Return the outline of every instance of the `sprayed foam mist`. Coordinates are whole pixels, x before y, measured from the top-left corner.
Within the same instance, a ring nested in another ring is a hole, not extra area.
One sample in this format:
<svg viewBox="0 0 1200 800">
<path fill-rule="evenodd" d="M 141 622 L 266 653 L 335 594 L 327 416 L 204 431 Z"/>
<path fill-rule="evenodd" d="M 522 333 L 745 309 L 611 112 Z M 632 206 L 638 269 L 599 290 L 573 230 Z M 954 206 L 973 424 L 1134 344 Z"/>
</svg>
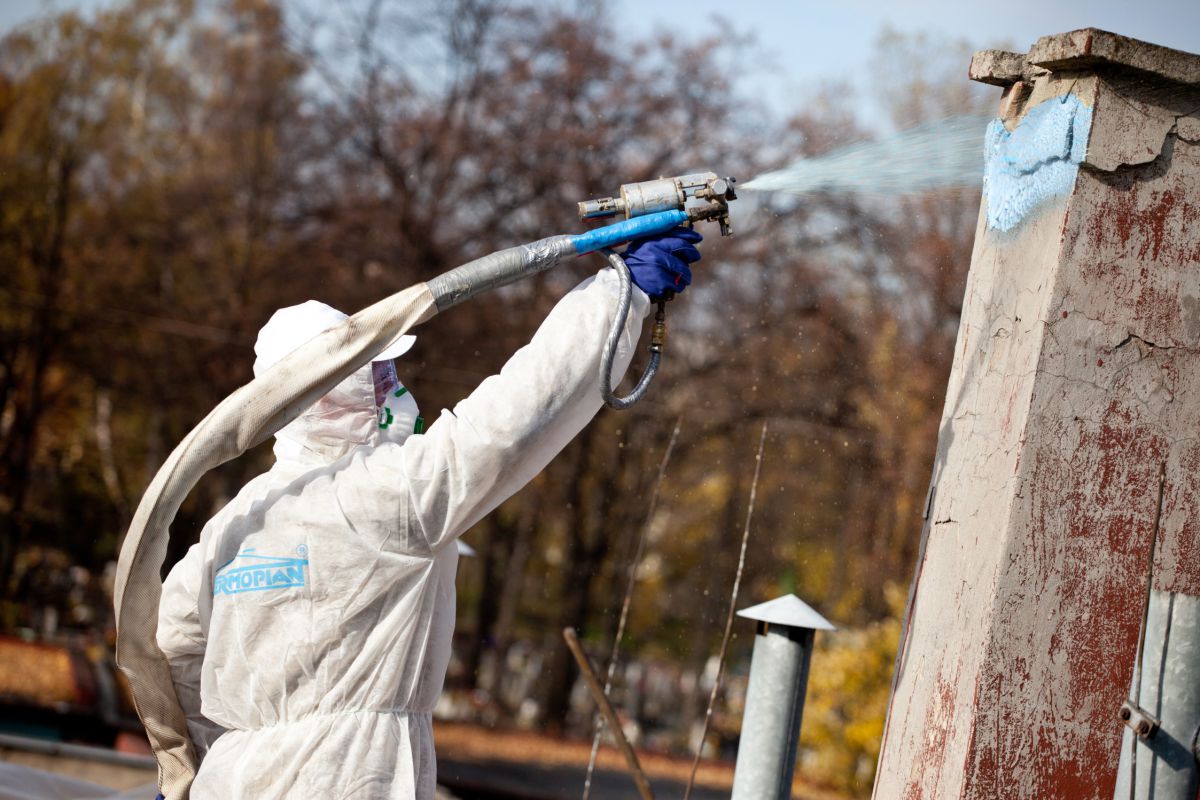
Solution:
<svg viewBox="0 0 1200 800">
<path fill-rule="evenodd" d="M 879 140 L 853 144 L 820 156 L 799 161 L 782 169 L 763 174 L 740 186 L 741 189 L 802 194 L 814 192 L 840 192 L 876 195 L 895 195 L 935 188 L 980 185 L 984 171 L 984 137 L 990 118 L 971 115 L 955 117 L 921 125 Z"/>
</svg>

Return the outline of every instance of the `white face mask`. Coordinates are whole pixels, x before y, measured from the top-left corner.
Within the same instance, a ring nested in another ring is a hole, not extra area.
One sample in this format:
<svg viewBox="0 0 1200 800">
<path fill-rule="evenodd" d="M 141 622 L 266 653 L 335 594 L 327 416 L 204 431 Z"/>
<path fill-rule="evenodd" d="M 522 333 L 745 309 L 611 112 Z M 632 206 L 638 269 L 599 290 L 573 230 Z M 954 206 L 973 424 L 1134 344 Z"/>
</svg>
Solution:
<svg viewBox="0 0 1200 800">
<path fill-rule="evenodd" d="M 400 441 L 415 433 L 424 433 L 424 420 L 419 415 L 419 410 L 415 399 L 403 384 L 399 381 L 393 360 L 371 362 L 375 401 L 378 416 L 377 423 L 381 433 L 386 438 Z"/>
</svg>

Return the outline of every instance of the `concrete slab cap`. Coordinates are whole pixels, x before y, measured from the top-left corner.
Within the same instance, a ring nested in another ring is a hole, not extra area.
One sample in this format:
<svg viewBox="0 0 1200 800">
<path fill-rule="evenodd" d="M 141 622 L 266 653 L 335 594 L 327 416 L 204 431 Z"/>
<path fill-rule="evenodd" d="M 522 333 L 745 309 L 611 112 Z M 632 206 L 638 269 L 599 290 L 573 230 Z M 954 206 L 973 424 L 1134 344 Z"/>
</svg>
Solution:
<svg viewBox="0 0 1200 800">
<path fill-rule="evenodd" d="M 817 612 L 793 594 L 788 594 L 770 601 L 738 611 L 737 616 L 764 622 L 773 625 L 782 625 L 798 628 L 807 628 L 815 630 L 837 630 L 834 626 Z"/>
<path fill-rule="evenodd" d="M 1067 33 L 1046 36 L 1039 39 L 1027 55 L 1029 63 L 1054 71 L 1088 68 L 1105 65 L 1129 68 L 1175 82 L 1187 84 L 1200 84 L 1200 55 L 1180 51 L 1093 28 L 1087 28 Z"/>
<path fill-rule="evenodd" d="M 1065 33 L 1050 35 L 1038 39 L 1026 56 L 997 50 L 983 50 L 974 54 L 968 76 L 973 80 L 999 86 L 1012 85 L 1021 79 L 1031 66 L 1055 72 L 1096 68 L 1105 66 L 1142 72 L 1169 81 L 1190 85 L 1200 85 L 1200 55 L 1184 52 L 1093 28 L 1086 28 Z"/>
<path fill-rule="evenodd" d="M 973 55 L 969 69 L 969 79 L 997 86 L 1008 86 L 1022 80 L 1027 58 L 1022 54 L 999 50 L 980 50 Z"/>
</svg>

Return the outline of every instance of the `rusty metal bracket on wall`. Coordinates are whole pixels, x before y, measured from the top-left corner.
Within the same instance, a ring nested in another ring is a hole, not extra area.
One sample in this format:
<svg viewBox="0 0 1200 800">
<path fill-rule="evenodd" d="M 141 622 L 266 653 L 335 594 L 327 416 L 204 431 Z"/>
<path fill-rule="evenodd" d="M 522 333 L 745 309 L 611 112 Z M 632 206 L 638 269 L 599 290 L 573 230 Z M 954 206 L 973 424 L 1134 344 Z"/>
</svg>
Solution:
<svg viewBox="0 0 1200 800">
<path fill-rule="evenodd" d="M 1160 721 L 1151 715 L 1131 700 L 1126 700 L 1119 711 L 1119 715 L 1126 725 L 1132 729 L 1137 736 L 1143 740 L 1151 740 L 1160 728 Z"/>
</svg>

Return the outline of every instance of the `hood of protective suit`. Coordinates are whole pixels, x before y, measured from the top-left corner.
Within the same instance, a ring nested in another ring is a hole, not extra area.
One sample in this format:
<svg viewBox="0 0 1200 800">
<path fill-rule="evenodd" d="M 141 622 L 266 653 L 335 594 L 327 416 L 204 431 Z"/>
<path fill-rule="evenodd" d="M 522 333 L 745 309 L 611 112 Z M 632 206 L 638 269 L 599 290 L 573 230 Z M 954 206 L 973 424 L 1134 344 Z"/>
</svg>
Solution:
<svg viewBox="0 0 1200 800">
<path fill-rule="evenodd" d="M 335 461 L 360 446 L 378 444 L 386 441 L 401 442 L 413 433 L 419 423 L 419 409 L 413 396 L 398 379 L 392 361 L 411 349 L 415 336 L 407 335 L 399 338 L 340 383 L 276 434 L 275 454 L 278 461 L 316 465 Z M 311 301 L 278 310 L 260 331 L 255 346 L 254 376 L 259 377 L 272 366 L 313 337 L 342 323 L 349 316 L 321 302 Z"/>
</svg>

